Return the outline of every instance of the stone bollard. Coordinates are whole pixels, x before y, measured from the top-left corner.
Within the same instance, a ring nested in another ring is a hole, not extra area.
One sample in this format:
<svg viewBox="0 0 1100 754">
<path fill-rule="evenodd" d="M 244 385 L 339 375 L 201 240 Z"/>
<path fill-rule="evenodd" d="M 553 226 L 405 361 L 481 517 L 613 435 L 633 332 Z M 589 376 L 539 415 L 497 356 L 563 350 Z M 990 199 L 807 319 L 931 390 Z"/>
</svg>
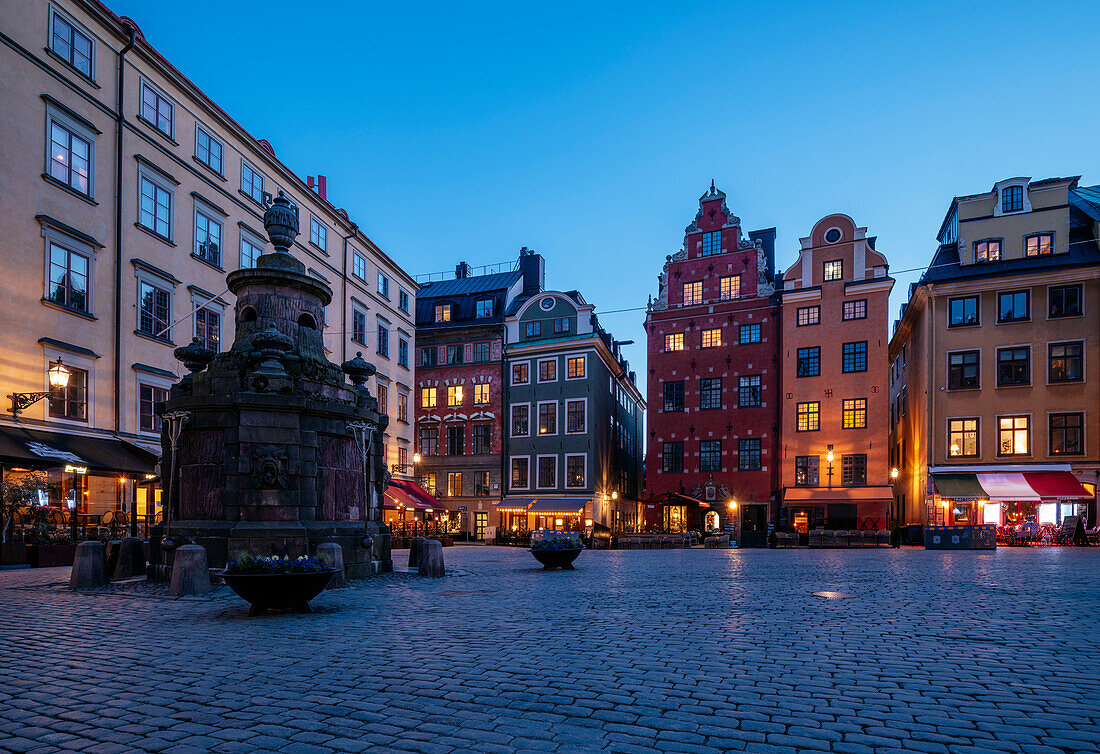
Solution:
<svg viewBox="0 0 1100 754">
<path fill-rule="evenodd" d="M 417 565 L 419 575 L 429 577 L 445 577 L 442 543 L 436 540 L 425 540 L 418 550 Z"/>
<path fill-rule="evenodd" d="M 114 572 L 111 576 L 112 579 L 122 579 L 145 575 L 146 571 L 146 565 L 143 540 L 136 538 L 125 538 L 118 544 L 118 557 Z"/>
<path fill-rule="evenodd" d="M 100 587 L 106 585 L 106 555 L 104 543 L 96 541 L 86 541 L 77 545 L 70 580 L 70 589 L 88 589 Z"/>
<path fill-rule="evenodd" d="M 321 543 L 317 548 L 317 560 L 327 565 L 337 569 L 339 572 L 332 578 L 327 587 L 328 589 L 337 588 L 342 588 L 347 586 L 342 547 L 337 543 Z"/>
<path fill-rule="evenodd" d="M 195 595 L 206 595 L 210 590 L 210 577 L 208 568 L 205 548 L 198 545 L 183 545 L 174 551 L 169 595 L 175 597 Z"/>
<path fill-rule="evenodd" d="M 411 539 L 410 543 L 408 568 L 417 567 L 419 561 L 418 554 L 420 549 L 427 540 L 425 537 L 418 537 L 420 536 Z"/>
</svg>

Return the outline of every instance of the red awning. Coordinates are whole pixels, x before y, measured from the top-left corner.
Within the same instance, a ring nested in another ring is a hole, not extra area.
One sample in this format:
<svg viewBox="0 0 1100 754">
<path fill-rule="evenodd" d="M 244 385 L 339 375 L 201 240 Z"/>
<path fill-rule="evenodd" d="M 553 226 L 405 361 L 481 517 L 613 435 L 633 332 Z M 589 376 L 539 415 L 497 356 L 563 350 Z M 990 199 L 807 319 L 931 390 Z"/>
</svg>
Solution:
<svg viewBox="0 0 1100 754">
<path fill-rule="evenodd" d="M 425 509 L 425 506 L 420 504 L 400 486 L 391 483 L 388 487 L 384 495 L 384 501 L 383 508 L 390 510 L 398 510 L 400 506 L 410 510 Z"/>
<path fill-rule="evenodd" d="M 1023 475 L 1032 489 L 1043 499 L 1090 499 L 1094 497 L 1078 480 L 1070 471 L 1045 471 L 1043 472 L 1024 472 Z"/>
<path fill-rule="evenodd" d="M 425 510 L 447 510 L 446 506 L 416 483 L 411 481 L 399 481 L 391 480 L 390 485 L 400 487 L 403 492 L 415 502 L 418 508 Z"/>
</svg>

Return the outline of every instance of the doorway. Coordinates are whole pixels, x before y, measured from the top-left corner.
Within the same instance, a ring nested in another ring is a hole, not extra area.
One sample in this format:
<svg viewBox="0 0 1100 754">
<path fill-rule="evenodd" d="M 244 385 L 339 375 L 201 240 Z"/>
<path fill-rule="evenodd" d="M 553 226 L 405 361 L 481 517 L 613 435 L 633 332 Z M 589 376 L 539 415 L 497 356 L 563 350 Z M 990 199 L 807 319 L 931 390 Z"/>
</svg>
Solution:
<svg viewBox="0 0 1100 754">
<path fill-rule="evenodd" d="M 475 529 L 475 540 L 483 540 L 485 535 L 485 531 L 487 527 L 488 513 L 486 512 L 475 512 L 475 519 L 474 523 Z"/>
<path fill-rule="evenodd" d="M 767 517 L 768 506 L 764 504 L 747 504 L 741 506 L 741 546 L 762 548 L 768 546 L 767 539 L 768 534 L 767 527 Z"/>
</svg>

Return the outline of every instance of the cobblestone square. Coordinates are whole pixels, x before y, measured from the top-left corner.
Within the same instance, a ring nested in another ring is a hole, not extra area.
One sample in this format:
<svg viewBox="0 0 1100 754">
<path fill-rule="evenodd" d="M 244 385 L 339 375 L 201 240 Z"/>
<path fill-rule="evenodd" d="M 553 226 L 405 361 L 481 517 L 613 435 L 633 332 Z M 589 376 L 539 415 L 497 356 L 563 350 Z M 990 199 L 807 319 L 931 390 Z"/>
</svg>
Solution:
<svg viewBox="0 0 1100 754">
<path fill-rule="evenodd" d="M 273 614 L 247 619 L 247 606 L 223 588 L 208 598 L 169 600 L 158 590 L 133 583 L 95 593 L 72 593 L 61 586 L 69 569 L 0 572 L 0 749 L 8 751 L 391 751 L 780 751 L 1100 751 L 1100 666 L 1097 651 L 1099 549 L 1020 548 L 990 552 L 693 550 L 584 552 L 574 572 L 543 572 L 525 550 L 457 545 L 444 551 L 450 576 L 439 581 L 398 573 L 320 595 L 313 615 Z M 849 593 L 847 600 L 812 596 L 819 590 Z"/>
</svg>

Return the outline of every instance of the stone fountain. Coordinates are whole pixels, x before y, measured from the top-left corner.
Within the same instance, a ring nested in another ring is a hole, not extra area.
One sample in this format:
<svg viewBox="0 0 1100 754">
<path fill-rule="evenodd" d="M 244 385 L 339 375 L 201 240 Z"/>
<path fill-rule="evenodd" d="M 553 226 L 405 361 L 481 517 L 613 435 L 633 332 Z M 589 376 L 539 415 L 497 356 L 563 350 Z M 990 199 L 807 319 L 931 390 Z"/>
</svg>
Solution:
<svg viewBox="0 0 1100 754">
<path fill-rule="evenodd" d="M 381 499 L 389 478 L 382 454 L 382 434 L 389 422 L 364 384 L 376 370 L 360 356 L 337 366 L 326 358 L 322 328 L 333 291 L 288 252 L 298 234 L 298 210 L 280 192 L 265 212 L 264 224 L 275 250 L 258 258 L 255 268 L 236 270 L 227 276 L 227 288 L 236 296 L 234 341 L 230 350 L 215 354 L 194 341 L 175 353 L 190 373 L 172 388 L 168 400 L 159 407 L 164 420 L 161 469 L 167 501 L 166 538 L 176 546 L 186 541 L 205 546 L 210 566 L 220 567 L 240 553 L 290 555 L 315 554 L 320 543 L 339 543 L 347 575 L 352 578 L 392 569 L 388 530 L 381 523 Z"/>
</svg>

